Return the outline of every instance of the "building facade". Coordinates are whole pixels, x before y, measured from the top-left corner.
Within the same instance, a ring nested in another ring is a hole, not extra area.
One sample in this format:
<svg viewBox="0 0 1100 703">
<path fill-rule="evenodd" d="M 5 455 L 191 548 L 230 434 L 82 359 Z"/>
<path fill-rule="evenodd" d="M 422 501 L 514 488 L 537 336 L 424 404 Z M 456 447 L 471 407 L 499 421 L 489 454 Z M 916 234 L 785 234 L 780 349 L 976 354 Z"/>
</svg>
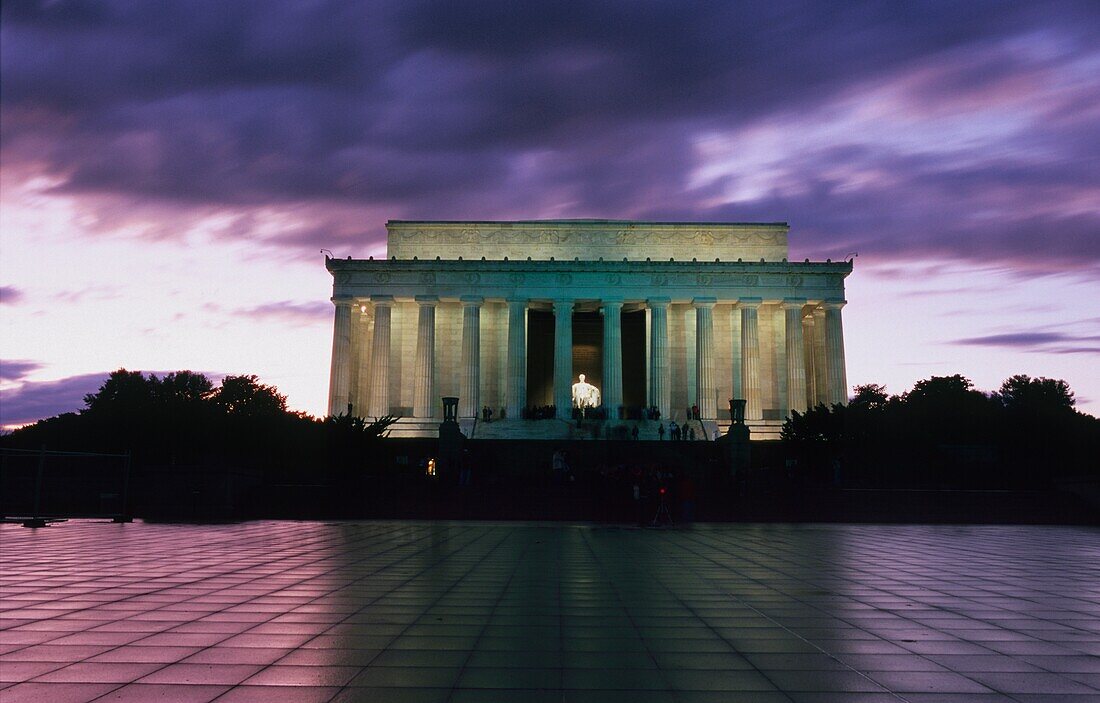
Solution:
<svg viewBox="0 0 1100 703">
<path fill-rule="evenodd" d="M 746 416 L 755 438 L 774 437 L 790 411 L 847 401 L 842 316 L 845 277 L 852 271 L 852 262 L 788 262 L 787 223 L 672 223 L 586 220 L 506 222 L 389 221 L 386 259 L 325 259 L 334 281 L 335 316 L 328 413 L 372 417 L 399 415 L 415 435 L 417 421 L 428 434 L 441 414 L 441 396 L 458 396 L 460 418 L 479 418 L 487 407 L 514 426 L 531 408 L 552 409 L 560 420 L 571 417 L 571 386 L 582 372 L 599 391 L 611 417 L 629 416 L 634 408 L 657 407 L 663 420 L 685 420 L 694 406 L 705 423 L 725 424 L 729 398 L 746 398 Z"/>
</svg>

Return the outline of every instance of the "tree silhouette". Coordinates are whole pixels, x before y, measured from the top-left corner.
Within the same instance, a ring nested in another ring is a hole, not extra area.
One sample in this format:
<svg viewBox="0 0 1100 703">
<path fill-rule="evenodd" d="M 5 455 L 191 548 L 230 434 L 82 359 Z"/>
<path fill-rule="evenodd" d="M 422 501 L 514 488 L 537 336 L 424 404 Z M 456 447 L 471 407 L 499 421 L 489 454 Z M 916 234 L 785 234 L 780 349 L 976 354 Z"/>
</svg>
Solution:
<svg viewBox="0 0 1100 703">
<path fill-rule="evenodd" d="M 1065 381 L 1046 378 L 1033 378 L 1020 373 L 1005 380 L 996 394 L 1005 408 L 1011 412 L 1018 412 L 1037 415 L 1055 415 L 1071 412 L 1075 405 L 1075 396 Z"/>
<path fill-rule="evenodd" d="M 228 415 L 245 416 L 262 416 L 273 417 L 287 412 L 286 397 L 278 392 L 276 388 L 259 383 L 257 376 L 253 375 L 225 376 L 220 386 L 212 395 L 212 403 Z"/>
<path fill-rule="evenodd" d="M 804 413 L 794 412 L 784 424 L 781 437 L 789 450 L 815 468 L 842 456 L 846 464 L 862 467 L 865 479 L 883 485 L 943 485 L 972 486 L 1002 483 L 1018 486 L 1038 485 L 1056 475 L 1076 475 L 1094 465 L 1100 446 L 1100 420 L 1074 410 L 1074 395 L 1065 381 L 1019 375 L 1008 378 L 996 393 L 987 395 L 975 389 L 970 379 L 958 374 L 949 376 L 934 376 L 917 382 L 911 390 L 898 396 L 889 396 L 883 386 L 874 383 L 856 387 L 849 405 L 819 406 Z"/>
<path fill-rule="evenodd" d="M 851 406 L 864 407 L 870 409 L 877 410 L 885 408 L 889 400 L 889 396 L 884 385 L 874 383 L 857 386 L 853 389 L 854 394 L 849 404 Z"/>
</svg>

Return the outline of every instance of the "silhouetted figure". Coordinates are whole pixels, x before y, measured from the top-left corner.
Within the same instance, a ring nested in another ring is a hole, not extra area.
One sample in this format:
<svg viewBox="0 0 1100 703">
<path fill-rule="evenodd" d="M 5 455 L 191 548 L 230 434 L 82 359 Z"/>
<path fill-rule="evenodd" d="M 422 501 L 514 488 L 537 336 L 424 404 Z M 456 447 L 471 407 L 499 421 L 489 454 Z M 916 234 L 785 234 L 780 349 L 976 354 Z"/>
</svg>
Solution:
<svg viewBox="0 0 1100 703">
<path fill-rule="evenodd" d="M 639 430 L 637 425 L 634 425 L 631 432 L 632 439 L 636 441 L 639 437 Z"/>
<path fill-rule="evenodd" d="M 657 428 L 659 440 L 664 440 L 665 430 L 664 424 L 660 423 Z"/>
</svg>

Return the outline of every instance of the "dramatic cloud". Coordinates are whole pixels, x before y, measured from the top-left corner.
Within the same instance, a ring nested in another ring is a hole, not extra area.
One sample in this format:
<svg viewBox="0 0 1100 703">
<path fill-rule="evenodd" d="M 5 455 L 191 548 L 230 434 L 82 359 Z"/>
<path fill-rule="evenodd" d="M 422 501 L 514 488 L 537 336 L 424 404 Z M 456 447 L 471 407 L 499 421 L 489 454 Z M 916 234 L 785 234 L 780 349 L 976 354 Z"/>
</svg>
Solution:
<svg viewBox="0 0 1100 703">
<path fill-rule="evenodd" d="M 26 382 L 16 389 L 1 392 L 3 397 L 0 403 L 0 427 L 10 427 L 25 424 L 62 413 L 77 411 L 84 407 L 83 399 L 86 394 L 96 392 L 110 374 L 104 372 L 74 376 L 46 382 Z"/>
<path fill-rule="evenodd" d="M 329 302 L 320 301 L 313 303 L 297 303 L 290 301 L 281 301 L 236 311 L 234 314 L 253 319 L 268 320 L 277 323 L 293 325 L 304 325 L 331 324 L 331 319 L 333 315 L 333 305 Z"/>
<path fill-rule="evenodd" d="M 32 372 L 43 366 L 37 362 L 21 360 L 0 360 L 0 382 L 9 382 L 18 381 L 25 377 Z"/>
<path fill-rule="evenodd" d="M 1008 348 L 1063 354 L 1100 354 L 1100 335 L 1090 336 L 1078 336 L 1055 332 L 1019 332 L 1013 333 L 995 334 L 956 340 L 951 343 L 958 345 L 980 346 Z"/>
<path fill-rule="evenodd" d="M 159 207 L 174 211 L 173 226 L 136 228 L 152 236 L 181 237 L 205 218 L 220 218 L 220 234 L 308 251 L 337 244 L 378 242 L 385 217 L 496 218 L 572 216 L 790 220 L 804 253 L 841 255 L 854 248 L 871 258 L 949 257 L 1009 261 L 1030 269 L 1100 268 L 1100 136 L 1094 126 L 1100 118 L 1100 8 L 1089 2 L 812 3 L 808 2 L 524 3 L 376 2 L 372 3 L 204 2 L 140 4 L 86 1 L 41 3 L 13 0 L 2 7 L 2 148 L 6 170 L 50 183 L 46 192 L 79 195 L 106 231 L 119 232 Z"/>
<path fill-rule="evenodd" d="M 24 297 L 22 291 L 13 286 L 3 285 L 5 286 L 0 286 L 0 304 L 6 304 L 8 305 L 15 304 L 21 301 Z"/>
<path fill-rule="evenodd" d="M 0 391 L 0 427 L 8 428 L 30 423 L 45 418 L 68 412 L 75 412 L 83 409 L 85 395 L 97 392 L 109 376 L 109 371 L 72 376 L 50 381 L 26 381 L 12 389 Z M 205 374 L 217 386 L 225 374 L 218 373 L 196 372 Z M 155 371 L 150 373 L 162 377 L 169 372 Z M 14 362 L 3 362 L 5 367 Z"/>
<path fill-rule="evenodd" d="M 1100 6 L 1093 0 L 929 0 L 918 3 L 807 0 L 518 2 L 221 0 L 9 0 L 0 4 L 0 229 L 3 234 L 0 354 L 40 362 L 56 375 L 76 376 L 92 368 L 197 366 L 259 373 L 313 413 L 325 409 L 332 313 L 321 247 L 343 256 L 383 255 L 386 219 L 598 218 L 791 222 L 791 257 L 836 258 L 858 251 L 845 319 L 851 381 L 911 385 L 925 371 L 966 373 L 990 387 L 1014 372 L 1061 377 L 1095 398 L 1096 327 L 1081 327 L 1100 291 Z M 18 399 L 49 392 L 53 386 L 24 384 Z"/>
</svg>

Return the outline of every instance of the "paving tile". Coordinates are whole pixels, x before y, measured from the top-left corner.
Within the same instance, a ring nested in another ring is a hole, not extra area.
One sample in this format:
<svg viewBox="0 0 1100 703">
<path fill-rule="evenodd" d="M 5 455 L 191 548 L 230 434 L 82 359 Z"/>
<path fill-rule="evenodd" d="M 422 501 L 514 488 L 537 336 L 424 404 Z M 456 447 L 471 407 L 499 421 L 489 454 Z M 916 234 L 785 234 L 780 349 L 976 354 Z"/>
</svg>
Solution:
<svg viewBox="0 0 1100 703">
<path fill-rule="evenodd" d="M 144 662 L 171 663 L 183 660 L 204 650 L 193 647 L 180 647 L 164 646 L 158 647 L 146 646 L 142 647 L 130 646 L 123 646 L 106 651 L 89 658 L 89 662 L 128 662 L 139 663 Z"/>
<path fill-rule="evenodd" d="M 105 663 L 79 662 L 40 675 L 36 680 L 43 682 L 102 683 L 126 683 L 134 681 L 162 667 L 161 663 Z"/>
<path fill-rule="evenodd" d="M 71 521 L 43 532 L 0 524 L 0 700 L 11 701 L 338 701 L 619 701 L 869 703 L 903 698 L 911 703 L 1000 701 L 1084 703 L 1100 696 L 1100 565 L 1094 563 L 1100 540 L 1095 530 L 1062 527 L 827 525 L 697 525 L 691 530 L 656 531 L 561 525 L 399 522 L 355 523 L 253 522 L 230 525 L 127 525 L 122 531 L 96 522 Z"/>
<path fill-rule="evenodd" d="M 182 663 L 197 664 L 241 664 L 264 665 L 271 664 L 282 659 L 292 652 L 311 651 L 277 648 L 238 647 L 216 646 L 200 650 L 182 659 Z"/>
<path fill-rule="evenodd" d="M 342 689 L 338 687 L 320 687 L 298 686 L 291 687 L 275 686 L 236 686 L 215 699 L 216 703 L 327 703 Z"/>
<path fill-rule="evenodd" d="M 922 692 L 962 694 L 969 693 L 987 693 L 993 690 L 982 685 L 976 681 L 965 676 L 951 672 L 906 672 L 894 671 L 886 672 L 868 671 L 866 675 L 891 691 L 902 693 L 918 693 Z"/>
<path fill-rule="evenodd" d="M 40 683 L 29 682 L 16 684 L 0 690 L 0 699 L 5 703 L 86 703 L 94 700 L 118 687 L 118 684 L 66 683 Z"/>
<path fill-rule="evenodd" d="M 457 688 L 500 689 L 557 689 L 561 687 L 562 673 L 555 669 L 529 669 L 513 667 L 509 668 L 478 668 L 466 669 L 460 676 L 455 685 Z"/>
<path fill-rule="evenodd" d="M 348 683 L 362 670 L 360 666 L 315 665 L 301 666 L 295 665 L 280 665 L 276 664 L 265 668 L 245 680 L 245 685 L 278 686 L 342 686 Z"/>
<path fill-rule="evenodd" d="M 427 688 L 410 686 L 402 689 L 360 687 L 342 689 L 329 703 L 445 703 L 451 699 L 452 688 Z"/>
<path fill-rule="evenodd" d="M 194 684 L 237 685 L 254 674 L 262 668 L 257 665 L 225 664 L 183 664 L 172 664 L 157 670 L 138 680 L 138 683 L 179 684 Z"/>
<path fill-rule="evenodd" d="M 453 687 L 457 681 L 462 671 L 458 668 L 416 667 L 368 667 L 351 680 L 348 685 L 355 687 L 419 687 L 432 688 Z"/>
<path fill-rule="evenodd" d="M 760 673 L 752 671 L 670 671 L 665 673 L 673 689 L 678 690 L 713 691 L 773 691 L 777 688 Z"/>
<path fill-rule="evenodd" d="M 164 684 L 142 684 L 132 683 L 116 689 L 96 699 L 96 703 L 209 703 L 230 689 L 226 686 Z"/>
<path fill-rule="evenodd" d="M 9 661 L 0 663 L 0 683 L 17 683 L 27 681 L 65 666 L 65 664 L 54 662 L 39 662 Z"/>
<path fill-rule="evenodd" d="M 1011 694 L 1021 693 L 1040 694 L 1097 694 L 1099 690 L 1059 674 L 1047 673 L 981 672 L 970 674 L 973 679 L 1000 693 Z"/>
</svg>

